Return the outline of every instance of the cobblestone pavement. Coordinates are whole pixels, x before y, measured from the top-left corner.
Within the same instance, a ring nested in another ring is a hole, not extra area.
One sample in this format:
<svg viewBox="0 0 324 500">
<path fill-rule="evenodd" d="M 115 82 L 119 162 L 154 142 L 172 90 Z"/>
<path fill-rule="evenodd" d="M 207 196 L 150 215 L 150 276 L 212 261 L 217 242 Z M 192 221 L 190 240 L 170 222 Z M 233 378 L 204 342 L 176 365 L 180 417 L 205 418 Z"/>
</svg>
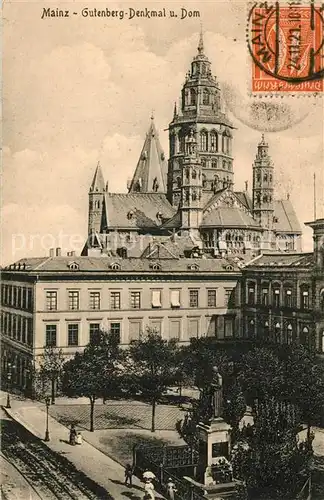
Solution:
<svg viewBox="0 0 324 500">
<path fill-rule="evenodd" d="M 99 404 L 95 404 L 95 429 L 106 429 L 123 428 L 132 429 L 136 428 L 147 429 L 151 429 L 151 406 L 146 404 L 124 403 L 115 403 L 111 404 L 107 402 L 105 405 Z M 56 404 L 50 407 L 50 415 L 66 426 L 74 422 L 77 426 L 88 430 L 90 417 L 90 405 L 79 404 L 60 405 Z M 175 430 L 175 425 L 176 421 L 183 418 L 184 414 L 183 410 L 175 406 L 167 405 L 158 405 L 156 409 L 156 430 Z"/>
</svg>

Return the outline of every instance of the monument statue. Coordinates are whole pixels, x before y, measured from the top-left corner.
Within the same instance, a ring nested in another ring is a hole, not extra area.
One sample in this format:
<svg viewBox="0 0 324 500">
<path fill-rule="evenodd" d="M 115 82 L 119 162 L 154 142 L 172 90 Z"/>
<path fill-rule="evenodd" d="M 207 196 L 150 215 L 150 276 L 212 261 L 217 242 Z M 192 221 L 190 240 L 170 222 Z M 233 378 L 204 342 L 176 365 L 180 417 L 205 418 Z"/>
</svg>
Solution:
<svg viewBox="0 0 324 500">
<path fill-rule="evenodd" d="M 217 418 L 222 416 L 223 406 L 223 382 L 222 377 L 218 370 L 218 366 L 214 366 L 212 372 L 213 370 L 213 375 L 211 385 L 211 392 L 212 400 L 211 398 L 212 408 L 212 417 Z"/>
</svg>

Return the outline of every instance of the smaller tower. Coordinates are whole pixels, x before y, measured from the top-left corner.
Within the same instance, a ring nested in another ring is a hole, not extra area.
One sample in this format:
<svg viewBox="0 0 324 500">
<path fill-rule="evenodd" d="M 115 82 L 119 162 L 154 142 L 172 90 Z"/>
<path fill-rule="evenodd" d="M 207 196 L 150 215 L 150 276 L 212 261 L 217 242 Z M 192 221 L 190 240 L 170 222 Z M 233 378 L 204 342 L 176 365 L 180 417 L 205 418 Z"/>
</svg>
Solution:
<svg viewBox="0 0 324 500">
<path fill-rule="evenodd" d="M 90 187 L 89 194 L 89 208 L 88 231 L 88 235 L 93 234 L 101 231 L 101 225 L 104 207 L 104 196 L 106 192 L 106 188 L 104 179 L 101 168 L 100 163 L 98 162 L 93 179 Z"/>
<path fill-rule="evenodd" d="M 189 135 L 186 137 L 185 144 L 185 153 L 183 157 L 182 168 L 181 193 L 180 209 L 181 215 L 181 226 L 183 230 L 188 230 L 194 237 L 199 237 L 199 228 L 201 224 L 202 216 L 202 179 L 201 162 L 198 154 L 196 141 L 193 129 L 190 129 Z"/>
<path fill-rule="evenodd" d="M 258 146 L 256 157 L 253 166 L 253 214 L 255 219 L 259 222 L 260 226 L 270 231 L 272 230 L 273 226 L 274 204 L 273 196 L 274 192 L 274 171 L 273 164 L 268 151 L 269 147 L 265 140 L 263 133 L 262 138 Z"/>
</svg>

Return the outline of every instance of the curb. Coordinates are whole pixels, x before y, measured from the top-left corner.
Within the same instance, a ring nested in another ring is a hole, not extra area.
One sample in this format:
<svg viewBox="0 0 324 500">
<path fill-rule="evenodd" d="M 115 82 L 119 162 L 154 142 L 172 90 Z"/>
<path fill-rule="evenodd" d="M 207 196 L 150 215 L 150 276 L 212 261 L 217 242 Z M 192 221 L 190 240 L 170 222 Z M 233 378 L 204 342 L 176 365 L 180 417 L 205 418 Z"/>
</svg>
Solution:
<svg viewBox="0 0 324 500">
<path fill-rule="evenodd" d="M 42 435 L 36 431 L 36 429 L 31 428 L 28 424 L 16 415 L 12 409 L 9 409 L 2 405 L 1 407 L 2 409 L 6 414 L 9 417 L 13 420 L 14 420 L 27 430 L 32 434 L 43 441 Z M 37 432 L 37 434 L 34 433 Z"/>
</svg>

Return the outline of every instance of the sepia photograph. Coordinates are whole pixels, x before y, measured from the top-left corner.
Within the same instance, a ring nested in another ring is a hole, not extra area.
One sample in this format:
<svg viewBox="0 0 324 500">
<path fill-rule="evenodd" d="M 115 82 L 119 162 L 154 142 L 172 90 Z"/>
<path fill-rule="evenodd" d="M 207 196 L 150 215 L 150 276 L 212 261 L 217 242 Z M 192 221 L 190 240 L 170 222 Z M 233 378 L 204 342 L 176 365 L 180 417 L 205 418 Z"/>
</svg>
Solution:
<svg viewBox="0 0 324 500">
<path fill-rule="evenodd" d="M 317 0 L 251 2 L 247 0 L 99 1 L 8 0 L 2 4 L 2 156 L 1 209 L 1 497 L 5 500 L 128 500 L 324 500 L 324 80 L 324 8 Z"/>
</svg>

